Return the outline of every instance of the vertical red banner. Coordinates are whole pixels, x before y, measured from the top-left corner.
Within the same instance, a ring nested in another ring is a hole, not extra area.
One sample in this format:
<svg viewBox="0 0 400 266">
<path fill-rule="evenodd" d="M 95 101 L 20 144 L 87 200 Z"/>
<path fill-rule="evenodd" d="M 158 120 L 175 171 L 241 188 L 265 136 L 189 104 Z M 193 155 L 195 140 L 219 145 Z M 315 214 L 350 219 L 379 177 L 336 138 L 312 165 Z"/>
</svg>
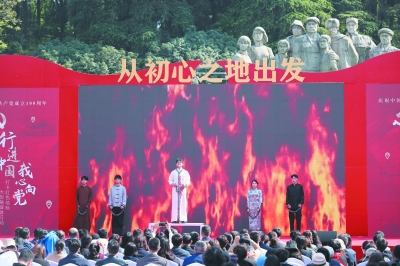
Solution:
<svg viewBox="0 0 400 266">
<path fill-rule="evenodd" d="M 400 96 L 399 85 L 393 84 L 371 84 L 367 86 L 367 155 L 367 161 L 368 203 L 368 222 L 368 234 L 373 235 L 375 231 L 381 230 L 392 237 L 400 237 L 400 231 L 399 224 L 400 222 L 400 210 L 396 207 L 399 201 L 398 194 L 398 190 L 400 186 L 400 144 L 399 140 L 400 132 Z"/>
<path fill-rule="evenodd" d="M 48 229 L 56 229 L 58 225 L 58 158 L 59 132 L 58 128 L 59 116 L 59 93 L 58 88 L 35 89 L 19 88 L 1 88 L 0 93 L 0 234 L 6 235 L 13 231 L 16 226 L 28 227 L 31 231 L 38 226 Z"/>
</svg>

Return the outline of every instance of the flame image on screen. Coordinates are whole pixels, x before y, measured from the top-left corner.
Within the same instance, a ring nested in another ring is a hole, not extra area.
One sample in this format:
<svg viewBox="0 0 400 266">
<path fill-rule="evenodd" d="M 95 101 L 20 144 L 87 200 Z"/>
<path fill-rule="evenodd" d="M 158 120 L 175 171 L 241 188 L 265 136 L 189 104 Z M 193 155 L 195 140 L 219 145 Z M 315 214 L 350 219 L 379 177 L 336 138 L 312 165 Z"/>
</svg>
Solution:
<svg viewBox="0 0 400 266">
<path fill-rule="evenodd" d="M 286 188 L 291 183 L 290 174 L 299 174 L 299 183 L 303 185 L 305 193 L 302 228 L 345 231 L 345 190 L 343 164 L 343 102 L 331 100 L 344 92 L 334 84 L 328 89 L 320 89 L 315 86 L 303 84 L 284 84 L 226 85 L 175 85 L 140 87 L 110 87 L 104 90 L 81 88 L 79 93 L 92 97 L 100 98 L 111 107 L 106 114 L 95 105 L 80 105 L 80 120 L 79 172 L 93 176 L 92 232 L 104 227 L 111 231 L 111 213 L 108 208 L 108 194 L 115 174 L 122 174 L 128 197 L 124 230 L 143 229 L 152 221 L 170 221 L 171 213 L 172 188 L 168 183 L 168 176 L 175 167 L 175 160 L 179 157 L 185 160 L 184 168 L 191 174 L 191 184 L 187 187 L 188 213 L 188 222 L 203 222 L 210 225 L 214 234 L 248 227 L 247 192 L 251 187 L 251 180 L 256 179 L 263 194 L 263 202 L 261 216 L 262 230 L 267 232 L 277 226 L 281 227 L 285 234 L 289 233 L 288 212 L 286 208 Z M 88 121 L 92 115 L 109 117 L 97 123 Z"/>
</svg>

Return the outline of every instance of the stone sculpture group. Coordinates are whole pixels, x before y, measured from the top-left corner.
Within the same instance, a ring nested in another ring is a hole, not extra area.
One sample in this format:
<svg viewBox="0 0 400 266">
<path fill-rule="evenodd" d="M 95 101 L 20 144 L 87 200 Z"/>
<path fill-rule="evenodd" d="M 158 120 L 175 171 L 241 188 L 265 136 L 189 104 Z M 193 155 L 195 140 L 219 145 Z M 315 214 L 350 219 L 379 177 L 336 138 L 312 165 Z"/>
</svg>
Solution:
<svg viewBox="0 0 400 266">
<path fill-rule="evenodd" d="M 289 29 L 293 35 L 289 36 L 285 39 L 278 42 L 278 54 L 274 55 L 272 49 L 265 45 L 268 41 L 268 37 L 265 31 L 262 27 L 256 27 L 253 31 L 252 37 L 255 45 L 251 45 L 251 41 L 249 37 L 245 36 L 241 36 L 238 40 L 239 51 L 232 57 L 232 61 L 242 61 L 246 63 L 255 63 L 257 59 L 260 65 L 266 62 L 270 66 L 273 59 L 275 62 L 275 67 L 280 68 L 285 68 L 282 62 L 290 57 L 299 58 L 303 62 L 302 71 L 313 72 L 324 72 L 345 69 L 360 63 L 370 58 L 391 52 L 400 50 L 390 44 L 394 34 L 393 31 L 387 28 L 383 28 L 378 31 L 378 35 L 380 39 L 380 43 L 376 46 L 369 36 L 362 35 L 357 32 L 358 26 L 358 19 L 349 17 L 346 21 L 346 27 L 347 31 L 346 35 L 342 34 L 338 31 L 340 23 L 338 19 L 332 18 L 325 21 L 325 28 L 329 31 L 329 35 L 320 35 L 317 31 L 320 22 L 318 18 L 314 17 L 310 17 L 305 20 L 305 28 L 300 20 L 294 20 Z"/>
</svg>

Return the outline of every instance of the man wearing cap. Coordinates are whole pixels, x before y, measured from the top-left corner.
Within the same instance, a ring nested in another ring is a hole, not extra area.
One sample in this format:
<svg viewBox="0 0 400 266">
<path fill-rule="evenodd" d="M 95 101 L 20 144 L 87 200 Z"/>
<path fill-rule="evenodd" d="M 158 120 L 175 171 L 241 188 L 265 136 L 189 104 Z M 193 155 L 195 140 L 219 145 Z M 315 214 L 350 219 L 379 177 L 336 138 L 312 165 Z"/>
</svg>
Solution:
<svg viewBox="0 0 400 266">
<path fill-rule="evenodd" d="M 287 187 L 286 196 L 286 207 L 287 207 L 289 211 L 290 231 L 294 231 L 294 219 L 296 215 L 296 230 L 301 231 L 302 206 L 304 203 L 304 195 L 303 186 L 299 184 L 298 183 L 298 177 L 296 174 L 292 174 L 294 175 L 291 175 L 292 184 Z"/>
<path fill-rule="evenodd" d="M 359 59 L 358 54 L 352 42 L 349 37 L 338 32 L 339 26 L 340 24 L 338 19 L 334 18 L 331 18 L 325 21 L 325 27 L 330 33 L 331 43 L 331 47 L 334 52 L 339 56 L 339 63 L 338 68 L 339 70 L 348 68 L 357 64 Z"/>
<path fill-rule="evenodd" d="M 394 52 L 399 50 L 399 49 L 391 45 L 391 43 L 394 33 L 393 31 L 387 28 L 383 28 L 378 31 L 378 35 L 380 39 L 381 42 L 375 47 L 370 50 L 370 58 L 374 57 L 391 52 Z"/>
<path fill-rule="evenodd" d="M 329 266 L 329 265 L 326 261 L 326 259 L 324 255 L 325 254 L 319 253 L 317 253 L 312 256 L 312 264 L 310 265 L 317 266 Z"/>
<path fill-rule="evenodd" d="M 346 36 L 350 38 L 359 56 L 359 60 L 358 63 L 360 63 L 368 59 L 370 50 L 376 46 L 374 42 L 372 41 L 370 37 L 363 35 L 362 35 L 357 32 L 358 26 L 358 20 L 357 18 L 353 18 L 352 17 L 346 19 L 346 27 L 347 31 Z"/>
<path fill-rule="evenodd" d="M 0 256 L 0 265 L 11 265 L 14 263 L 18 263 L 18 258 L 19 254 L 17 252 L 16 244 L 14 239 L 6 239 L 3 244 L 2 248 L 3 252 Z"/>
<path fill-rule="evenodd" d="M 320 35 L 317 31 L 318 26 L 320 22 L 318 18 L 314 17 L 310 17 L 306 19 L 305 25 L 306 29 L 306 34 L 294 38 L 293 48 L 292 53 L 292 57 L 300 57 L 305 64 L 302 68 L 302 71 L 313 72 L 319 72 L 320 53 L 319 48 L 319 41 Z"/>
<path fill-rule="evenodd" d="M 289 43 L 289 46 L 288 57 L 292 57 L 293 52 L 294 38 L 298 37 L 305 33 L 305 29 L 302 22 L 299 20 L 294 20 L 289 29 L 291 31 L 293 35 L 287 37 L 286 39 Z M 299 54 L 297 51 L 296 54 Z"/>
<path fill-rule="evenodd" d="M 330 46 L 331 42 L 331 38 L 327 35 L 321 35 L 319 42 L 321 54 L 320 68 L 320 72 L 325 72 L 338 70 L 338 65 L 339 57 L 333 50 L 332 51 Z"/>
</svg>

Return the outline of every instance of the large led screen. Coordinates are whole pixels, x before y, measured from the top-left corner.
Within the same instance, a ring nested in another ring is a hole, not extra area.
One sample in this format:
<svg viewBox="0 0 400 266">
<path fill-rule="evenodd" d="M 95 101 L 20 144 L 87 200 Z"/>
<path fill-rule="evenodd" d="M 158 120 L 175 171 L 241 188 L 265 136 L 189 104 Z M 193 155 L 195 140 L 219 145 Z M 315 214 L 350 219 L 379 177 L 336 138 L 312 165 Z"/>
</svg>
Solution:
<svg viewBox="0 0 400 266">
<path fill-rule="evenodd" d="M 90 178 L 89 184 L 93 189 L 94 198 L 91 210 L 92 222 L 92 231 L 103 227 L 111 230 L 111 213 L 107 206 L 109 193 L 115 174 L 121 174 L 128 196 L 124 231 L 147 227 L 152 221 L 171 221 L 171 188 L 168 182 L 169 173 L 175 168 L 175 158 L 183 158 L 191 177 L 191 184 L 188 188 L 188 222 L 203 222 L 211 226 L 214 234 L 236 229 L 248 228 L 248 215 L 246 211 L 247 192 L 251 185 L 251 180 L 256 179 L 263 193 L 262 218 L 262 230 L 267 231 L 278 225 L 285 234 L 289 233 L 288 211 L 285 206 L 286 187 L 291 183 L 290 174 L 299 174 L 299 181 L 304 187 L 305 195 L 302 228 L 345 231 L 346 224 L 344 160 L 344 132 L 343 83 L 322 83 L 315 84 L 180 85 L 134 86 L 80 86 L 79 91 L 79 176 L 86 175 Z"/>
<path fill-rule="evenodd" d="M 378 229 L 393 237 L 400 237 L 400 209 L 397 207 L 399 202 L 398 191 L 400 187 L 400 89 L 400 84 L 367 84 L 367 160 L 368 202 L 359 204 L 368 204 L 368 227 L 369 235 L 373 235 Z"/>
<path fill-rule="evenodd" d="M 57 88 L 36 89 L 14 88 L 0 88 L 0 235 L 9 236 L 17 226 L 29 227 L 31 231 L 38 226 L 43 228 L 56 229 L 58 225 L 58 145 L 59 138 L 58 129 L 58 118 L 59 95 Z"/>
</svg>

